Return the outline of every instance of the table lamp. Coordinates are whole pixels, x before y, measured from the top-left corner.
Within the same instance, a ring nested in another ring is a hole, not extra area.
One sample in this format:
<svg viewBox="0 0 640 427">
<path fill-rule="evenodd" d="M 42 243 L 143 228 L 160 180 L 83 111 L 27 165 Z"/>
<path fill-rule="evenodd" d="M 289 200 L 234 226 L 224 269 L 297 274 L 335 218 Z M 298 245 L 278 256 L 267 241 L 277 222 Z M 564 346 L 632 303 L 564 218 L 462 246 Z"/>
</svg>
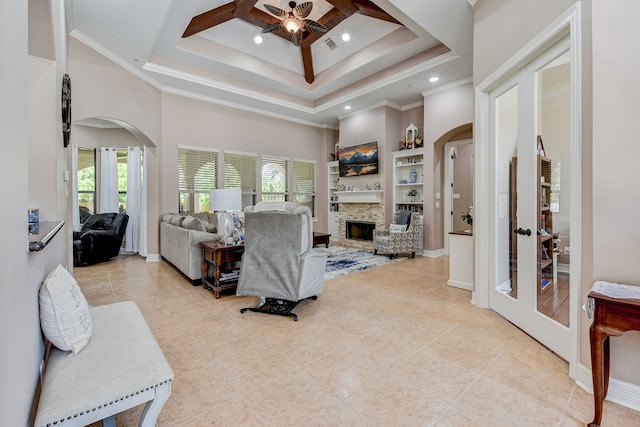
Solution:
<svg viewBox="0 0 640 427">
<path fill-rule="evenodd" d="M 238 211 L 242 209 L 241 196 L 241 189 L 216 189 L 210 191 L 210 210 L 212 211 L 219 212 L 218 233 L 222 234 L 222 241 L 226 244 L 234 244 L 233 238 L 234 224 L 232 216 L 228 211 Z"/>
</svg>

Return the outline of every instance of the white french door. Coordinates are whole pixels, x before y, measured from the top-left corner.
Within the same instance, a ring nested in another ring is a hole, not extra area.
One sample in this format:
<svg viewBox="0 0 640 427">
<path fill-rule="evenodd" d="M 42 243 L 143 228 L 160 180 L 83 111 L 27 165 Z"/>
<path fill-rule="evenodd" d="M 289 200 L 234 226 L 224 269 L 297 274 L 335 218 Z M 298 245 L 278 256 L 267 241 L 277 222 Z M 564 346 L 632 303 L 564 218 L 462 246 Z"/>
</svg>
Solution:
<svg viewBox="0 0 640 427">
<path fill-rule="evenodd" d="M 569 323 L 571 304 L 568 296 L 571 282 L 568 257 L 543 243 L 553 241 L 555 249 L 561 240 L 570 241 L 571 154 L 571 113 L 569 36 L 544 52 L 490 92 L 489 129 L 490 159 L 489 168 L 491 176 L 490 229 L 494 264 L 490 268 L 489 306 L 562 357 L 570 360 L 570 334 Z M 548 166 L 546 177 L 541 177 L 539 162 L 540 153 Z M 556 274 L 562 260 L 566 272 L 559 281 Z M 540 138 L 544 143 L 543 148 L 537 143 Z M 566 303 L 563 308 L 560 303 L 563 297 Z"/>
</svg>

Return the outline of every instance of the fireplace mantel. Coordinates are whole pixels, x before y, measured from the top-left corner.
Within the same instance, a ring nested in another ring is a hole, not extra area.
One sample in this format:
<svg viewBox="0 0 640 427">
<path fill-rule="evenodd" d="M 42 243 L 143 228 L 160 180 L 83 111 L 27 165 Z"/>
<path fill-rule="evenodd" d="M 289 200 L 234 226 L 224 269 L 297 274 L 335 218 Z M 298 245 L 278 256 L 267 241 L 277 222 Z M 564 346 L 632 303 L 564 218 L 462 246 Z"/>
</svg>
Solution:
<svg viewBox="0 0 640 427">
<path fill-rule="evenodd" d="M 338 196 L 338 203 L 381 203 L 382 199 L 383 190 L 358 190 L 354 191 L 337 191 L 333 193 Z"/>
</svg>

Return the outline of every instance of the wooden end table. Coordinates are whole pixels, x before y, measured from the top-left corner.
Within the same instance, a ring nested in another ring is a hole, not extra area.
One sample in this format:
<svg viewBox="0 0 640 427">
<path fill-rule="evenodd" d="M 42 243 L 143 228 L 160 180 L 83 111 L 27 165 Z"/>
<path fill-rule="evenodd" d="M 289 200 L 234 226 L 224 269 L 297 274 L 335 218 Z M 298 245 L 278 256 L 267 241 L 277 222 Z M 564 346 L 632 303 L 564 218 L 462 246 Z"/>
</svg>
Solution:
<svg viewBox="0 0 640 427">
<path fill-rule="evenodd" d="M 634 299 L 617 299 L 596 293 L 592 291 L 587 296 L 595 300 L 594 319 L 590 329 L 590 343 L 595 414 L 592 422 L 587 425 L 591 427 L 599 427 L 602 419 L 603 402 L 607 394 L 608 389 L 610 365 L 610 336 L 619 336 L 630 330 L 640 331 L 640 300 Z"/>
<path fill-rule="evenodd" d="M 234 245 L 226 245 L 218 241 L 200 243 L 202 250 L 203 261 L 202 266 L 202 278 L 204 288 L 212 290 L 215 294 L 216 299 L 220 298 L 220 294 L 221 290 L 236 288 L 239 276 L 239 264 L 244 251 L 244 244 Z M 214 268 L 211 277 L 209 274 L 210 268 Z"/>
<path fill-rule="evenodd" d="M 328 249 L 329 244 L 330 234 L 326 233 L 318 232 L 313 232 L 313 246 L 321 244 L 325 244 L 325 248 L 326 246 Z"/>
</svg>

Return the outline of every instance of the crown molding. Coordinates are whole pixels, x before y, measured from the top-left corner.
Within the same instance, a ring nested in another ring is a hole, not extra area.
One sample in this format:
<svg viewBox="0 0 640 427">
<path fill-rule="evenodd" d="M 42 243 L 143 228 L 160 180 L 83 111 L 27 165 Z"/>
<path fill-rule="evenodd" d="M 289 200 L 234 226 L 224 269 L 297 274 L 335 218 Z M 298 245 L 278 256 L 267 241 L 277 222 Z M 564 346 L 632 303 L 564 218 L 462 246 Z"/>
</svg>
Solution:
<svg viewBox="0 0 640 427">
<path fill-rule="evenodd" d="M 305 106 L 299 103 L 285 101 L 275 97 L 266 95 L 257 91 L 249 90 L 238 86 L 220 82 L 212 79 L 189 73 L 172 68 L 149 62 L 148 62 L 142 67 L 146 71 L 153 72 L 159 74 L 178 79 L 188 81 L 195 84 L 208 87 L 262 101 L 277 105 L 286 108 L 294 109 L 309 114 L 314 114 L 315 108 Z"/>
<path fill-rule="evenodd" d="M 450 90 L 454 88 L 468 84 L 473 82 L 473 78 L 464 78 L 466 79 L 461 79 L 438 87 L 431 90 L 421 92 L 423 97 L 431 96 L 435 94 Z"/>
<path fill-rule="evenodd" d="M 351 117 L 357 115 L 382 107 L 388 107 L 393 108 L 399 111 L 403 111 L 401 106 L 392 102 L 388 101 L 384 101 L 371 105 L 365 108 L 360 109 L 341 116 L 337 116 L 338 120 L 340 120 Z"/>
<path fill-rule="evenodd" d="M 103 56 L 120 66 L 127 71 L 159 90 L 162 90 L 163 86 L 162 84 L 148 76 L 139 69 L 133 66 L 103 46 L 76 29 L 74 29 L 69 35 L 92 49 Z"/>
<path fill-rule="evenodd" d="M 423 106 L 424 106 L 424 100 L 423 100 L 412 103 L 402 106 L 403 107 L 399 110 L 403 112 L 411 109 L 416 108 Z"/>
<path fill-rule="evenodd" d="M 325 123 L 321 123 L 304 120 L 285 115 L 272 112 L 257 108 L 249 107 L 245 105 L 227 101 L 224 101 L 220 99 L 177 89 L 170 87 L 164 87 L 162 91 L 163 93 L 176 95 L 209 103 L 262 115 L 287 121 L 310 126 L 320 128 L 336 129 L 336 128 Z"/>
</svg>

